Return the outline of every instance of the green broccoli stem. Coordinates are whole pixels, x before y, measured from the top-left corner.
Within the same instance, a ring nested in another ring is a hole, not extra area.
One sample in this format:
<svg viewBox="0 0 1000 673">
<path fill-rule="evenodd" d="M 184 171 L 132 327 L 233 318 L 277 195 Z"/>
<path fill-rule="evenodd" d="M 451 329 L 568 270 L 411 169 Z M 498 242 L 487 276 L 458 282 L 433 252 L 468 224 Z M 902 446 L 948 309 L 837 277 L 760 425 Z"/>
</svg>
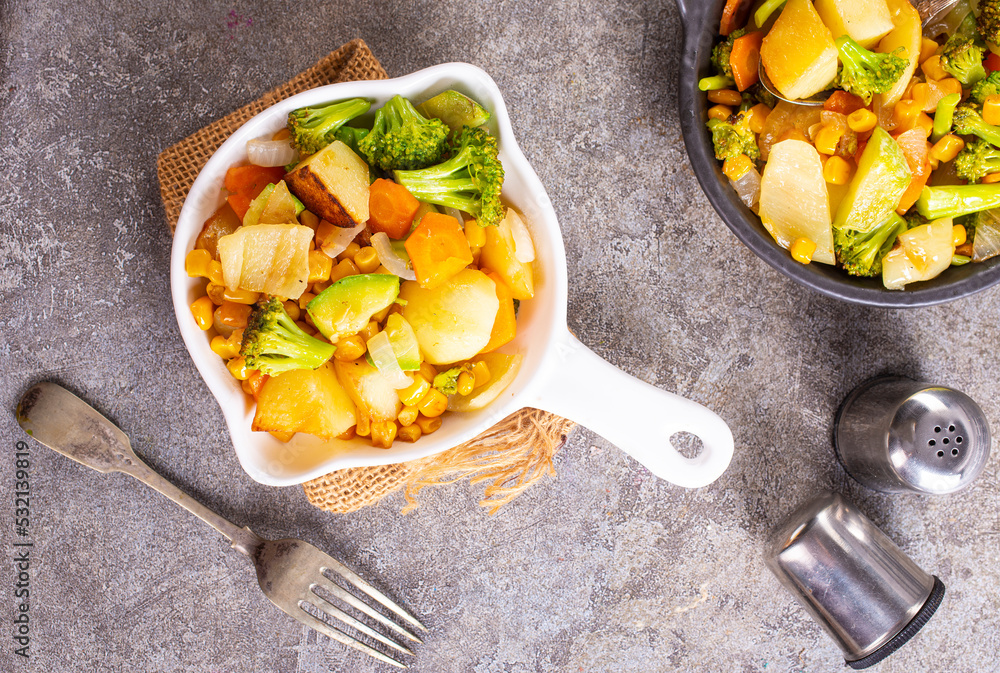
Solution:
<svg viewBox="0 0 1000 673">
<path fill-rule="evenodd" d="M 942 137 L 950 132 L 953 122 L 954 112 L 961 100 L 961 94 L 949 94 L 940 100 L 936 109 L 933 125 L 932 135 L 932 139 L 935 143 Z"/>
<path fill-rule="evenodd" d="M 763 27 L 773 13 L 784 6 L 787 0 L 766 0 L 757 10 L 754 15 L 754 22 L 758 28 Z"/>
<path fill-rule="evenodd" d="M 968 118 L 962 125 L 961 129 L 956 127 L 956 131 L 964 135 L 975 135 L 995 146 L 1000 146 L 1000 127 L 994 126 L 987 123 L 980 117 Z"/>
<path fill-rule="evenodd" d="M 718 75 L 716 76 L 702 78 L 699 82 L 699 89 L 702 91 L 710 91 L 724 89 L 731 87 L 735 85 L 735 80 L 731 77 Z"/>
<path fill-rule="evenodd" d="M 924 187 L 916 205 L 919 214 L 930 221 L 949 217 L 957 217 L 994 208 L 1000 207 L 1000 184 L 974 184 L 968 185 Z"/>
</svg>

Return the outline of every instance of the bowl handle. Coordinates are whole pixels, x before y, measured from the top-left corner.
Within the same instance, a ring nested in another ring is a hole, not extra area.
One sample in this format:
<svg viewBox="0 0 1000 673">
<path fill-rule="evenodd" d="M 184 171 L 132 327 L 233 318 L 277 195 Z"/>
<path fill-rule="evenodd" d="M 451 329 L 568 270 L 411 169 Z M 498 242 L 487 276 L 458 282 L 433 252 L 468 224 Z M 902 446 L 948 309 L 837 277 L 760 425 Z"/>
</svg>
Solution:
<svg viewBox="0 0 1000 673">
<path fill-rule="evenodd" d="M 598 356 L 567 332 L 554 348 L 555 356 L 542 390 L 532 405 L 580 423 L 616 445 L 645 466 L 657 477 L 682 487 L 695 488 L 709 484 L 721 476 L 729 464 L 734 450 L 733 436 L 728 426 L 719 416 L 699 404 L 655 387 L 626 374 Z M 679 432 L 689 432 L 701 438 L 703 449 L 695 458 L 686 458 L 669 443 L 671 436 Z"/>
</svg>

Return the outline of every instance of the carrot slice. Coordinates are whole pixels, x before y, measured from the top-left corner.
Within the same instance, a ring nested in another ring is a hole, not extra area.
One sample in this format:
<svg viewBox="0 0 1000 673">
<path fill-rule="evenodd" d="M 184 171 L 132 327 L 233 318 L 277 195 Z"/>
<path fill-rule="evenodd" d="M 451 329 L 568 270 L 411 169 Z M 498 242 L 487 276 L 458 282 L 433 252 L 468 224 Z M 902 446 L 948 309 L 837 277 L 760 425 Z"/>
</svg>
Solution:
<svg viewBox="0 0 1000 673">
<path fill-rule="evenodd" d="M 744 91 L 756 83 L 759 78 L 760 49 L 764 36 L 764 31 L 756 31 L 744 35 L 735 40 L 731 51 L 730 62 L 735 82 L 740 91 Z"/>
<path fill-rule="evenodd" d="M 896 141 L 903 153 L 912 174 L 911 181 L 907 189 L 901 197 L 896 212 L 902 215 L 912 207 L 916 202 L 931 173 L 931 168 L 928 157 L 929 149 L 927 140 L 922 129 L 914 128 L 895 137 Z"/>
<path fill-rule="evenodd" d="M 746 23 L 747 16 L 749 12 L 751 4 L 748 0 L 727 0 L 725 7 L 724 7 L 720 24 L 720 35 L 727 36 L 735 30 Z"/>
<path fill-rule="evenodd" d="M 259 193 L 267 184 L 278 183 L 285 175 L 284 167 L 264 167 L 253 165 L 245 166 L 237 166 L 229 168 L 224 178 L 224 186 L 230 193 L 253 192 Z"/>
<path fill-rule="evenodd" d="M 841 114 L 848 115 L 858 110 L 866 107 L 863 99 L 858 96 L 842 90 L 835 90 L 823 105 L 824 109 L 828 111 L 836 112 Z"/>
<path fill-rule="evenodd" d="M 479 352 L 484 353 L 493 351 L 514 339 L 516 335 L 516 312 L 514 306 L 514 299 L 511 291 L 497 273 L 483 269 L 482 271 L 496 284 L 496 293 L 500 303 L 488 344 Z"/>
<path fill-rule="evenodd" d="M 447 215 L 432 212 L 424 215 L 417 227 L 406 240 L 404 246 L 411 260 L 416 278 L 420 286 L 426 289 L 436 288 L 473 262 L 473 257 L 463 229 L 455 218 Z"/>
<path fill-rule="evenodd" d="M 369 219 L 368 224 L 373 232 L 383 232 L 393 239 L 403 239 L 409 231 L 416 213 L 420 206 L 420 202 L 404 187 L 390 180 L 379 178 L 370 186 Z"/>
</svg>

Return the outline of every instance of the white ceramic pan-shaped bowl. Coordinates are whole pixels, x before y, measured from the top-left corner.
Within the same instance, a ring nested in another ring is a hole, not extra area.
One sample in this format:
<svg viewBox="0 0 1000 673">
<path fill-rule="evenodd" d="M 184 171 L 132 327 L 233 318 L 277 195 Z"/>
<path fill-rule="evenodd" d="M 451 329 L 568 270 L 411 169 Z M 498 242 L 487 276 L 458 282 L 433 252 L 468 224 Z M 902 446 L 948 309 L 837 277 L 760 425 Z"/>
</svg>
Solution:
<svg viewBox="0 0 1000 673">
<path fill-rule="evenodd" d="M 278 486 L 298 484 L 338 469 L 402 462 L 431 455 L 465 442 L 521 408 L 534 407 L 577 421 L 622 448 L 662 479 L 686 487 L 703 487 L 718 478 L 729 464 L 734 447 L 732 434 L 723 419 L 700 405 L 637 380 L 599 358 L 569 333 L 566 323 L 567 277 L 564 248 L 557 219 L 548 195 L 516 144 L 500 90 L 486 72 L 467 64 L 443 64 L 396 79 L 335 84 L 304 92 L 275 104 L 246 123 L 219 148 L 194 183 L 180 214 L 171 256 L 171 291 L 182 336 L 200 373 L 223 410 L 238 458 L 248 474 L 260 483 Z M 197 327 L 188 307 L 203 291 L 204 280 L 186 276 L 183 263 L 206 219 L 223 203 L 223 177 L 229 166 L 247 161 L 247 140 L 269 136 L 286 124 L 287 114 L 296 108 L 355 97 L 371 99 L 374 110 L 397 93 L 420 102 L 444 90 L 457 89 L 485 105 L 493 114 L 488 127 L 497 138 L 506 175 L 503 198 L 524 214 L 536 246 L 535 298 L 520 305 L 517 338 L 502 350 L 525 355 L 518 377 L 493 404 L 477 412 L 449 414 L 438 431 L 411 444 L 397 441 L 390 450 L 375 448 L 362 439 L 326 442 L 300 432 L 286 445 L 266 433 L 250 431 L 254 407 L 209 345 L 208 334 Z M 673 448 L 668 438 L 684 430 L 701 438 L 704 448 L 696 458 L 687 459 Z"/>
</svg>

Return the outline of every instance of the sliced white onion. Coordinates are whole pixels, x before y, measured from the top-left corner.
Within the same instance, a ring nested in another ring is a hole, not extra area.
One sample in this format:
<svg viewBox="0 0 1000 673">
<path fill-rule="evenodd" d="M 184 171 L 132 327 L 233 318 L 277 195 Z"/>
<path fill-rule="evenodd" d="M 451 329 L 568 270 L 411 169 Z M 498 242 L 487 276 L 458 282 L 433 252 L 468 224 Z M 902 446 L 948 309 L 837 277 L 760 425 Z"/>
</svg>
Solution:
<svg viewBox="0 0 1000 673">
<path fill-rule="evenodd" d="M 529 263 L 535 260 L 535 249 L 531 237 L 523 220 L 517 212 L 509 207 L 506 212 L 506 218 L 510 227 L 515 246 L 515 257 L 522 263 Z"/>
<path fill-rule="evenodd" d="M 464 225 L 464 218 L 462 213 L 459 209 L 452 207 L 444 207 L 444 213 L 448 215 L 457 219 L 460 225 Z"/>
<path fill-rule="evenodd" d="M 758 205 L 761 192 L 761 176 L 755 168 L 751 167 L 736 181 L 730 181 L 741 200 L 747 207 L 753 209 Z"/>
<path fill-rule="evenodd" d="M 363 223 L 351 228 L 346 228 L 334 227 L 334 233 L 323 242 L 322 251 L 329 257 L 334 258 L 343 252 L 360 232 L 367 226 Z"/>
<path fill-rule="evenodd" d="M 974 262 L 980 262 L 1000 254 L 1000 210 L 995 209 L 980 213 L 977 218 L 973 241 L 973 254 L 972 258 Z"/>
<path fill-rule="evenodd" d="M 247 142 L 248 158 L 251 164 L 264 167 L 270 167 L 285 166 L 298 159 L 298 151 L 292 147 L 288 140 L 272 140 L 254 139 Z"/>
<path fill-rule="evenodd" d="M 390 272 L 405 280 L 417 280 L 414 271 L 408 267 L 407 262 L 394 252 L 390 239 L 385 232 L 378 232 L 371 236 L 371 242 L 382 265 L 386 267 Z"/>
<path fill-rule="evenodd" d="M 401 369 L 386 332 L 381 331 L 367 341 L 368 352 L 375 366 L 388 383 L 398 390 L 409 387 L 413 382 Z"/>
</svg>

